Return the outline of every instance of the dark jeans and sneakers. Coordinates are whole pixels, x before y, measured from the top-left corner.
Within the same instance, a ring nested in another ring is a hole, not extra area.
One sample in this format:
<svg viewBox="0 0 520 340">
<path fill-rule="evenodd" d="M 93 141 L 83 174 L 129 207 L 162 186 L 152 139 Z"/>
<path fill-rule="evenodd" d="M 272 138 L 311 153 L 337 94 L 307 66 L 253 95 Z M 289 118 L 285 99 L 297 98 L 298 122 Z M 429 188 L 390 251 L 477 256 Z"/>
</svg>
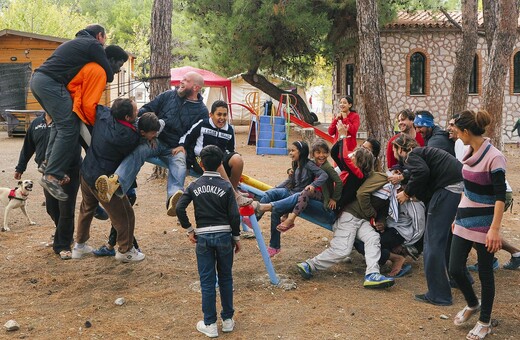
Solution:
<svg viewBox="0 0 520 340">
<path fill-rule="evenodd" d="M 70 251 L 75 227 L 75 216 L 76 198 L 79 187 L 79 174 L 77 168 L 76 171 L 72 171 L 70 175 L 70 182 L 62 187 L 69 198 L 67 201 L 60 201 L 55 198 L 45 190 L 44 190 L 46 210 L 48 214 L 54 222 L 56 227 L 53 242 L 53 249 L 56 254 L 58 254 L 62 251 Z"/>
<path fill-rule="evenodd" d="M 465 271 L 468 255 L 472 248 L 473 244 L 475 244 L 479 266 L 478 269 L 479 278 L 481 282 L 481 308 L 479 321 L 486 324 L 490 322 L 495 293 L 495 289 L 493 265 L 494 254 L 487 251 L 485 245 L 464 239 L 454 234 L 452 242 L 449 270 L 451 276 L 456 282 L 459 288 L 463 294 L 467 304 L 470 308 L 478 306 L 479 302 L 471 283 L 468 279 Z"/>
<path fill-rule="evenodd" d="M 455 218 L 457 208 L 461 198 L 461 194 L 452 192 L 443 188 L 436 191 L 433 195 L 428 205 L 425 231 L 424 238 L 424 268 L 428 290 L 425 294 L 416 296 L 419 300 L 431 303 L 431 304 L 447 306 L 452 304 L 452 295 L 448 275 L 445 257 L 446 249 L 451 231 L 451 226 Z"/>
<path fill-rule="evenodd" d="M 218 279 L 222 310 L 221 315 L 222 320 L 232 319 L 234 314 L 233 303 L 233 284 L 232 271 L 234 252 L 234 248 L 231 232 L 217 232 L 211 233 L 197 234 L 196 255 L 202 295 L 202 309 L 204 316 L 204 324 L 207 326 L 215 324 L 217 320 L 216 299 L 216 278 L 218 274 Z"/>
<path fill-rule="evenodd" d="M 72 99 L 65 85 L 40 72 L 34 72 L 30 82 L 30 87 L 33 94 L 42 107 L 53 119 L 46 158 L 47 163 L 44 176 L 42 178 L 41 183 L 57 200 L 66 200 L 67 197 L 62 188 L 57 181 L 48 179 L 46 175 L 51 175 L 60 181 L 65 176 L 65 172 L 70 166 L 76 156 L 71 150 L 71 145 L 77 145 L 79 133 L 79 119 L 77 115 L 72 112 Z"/>
</svg>

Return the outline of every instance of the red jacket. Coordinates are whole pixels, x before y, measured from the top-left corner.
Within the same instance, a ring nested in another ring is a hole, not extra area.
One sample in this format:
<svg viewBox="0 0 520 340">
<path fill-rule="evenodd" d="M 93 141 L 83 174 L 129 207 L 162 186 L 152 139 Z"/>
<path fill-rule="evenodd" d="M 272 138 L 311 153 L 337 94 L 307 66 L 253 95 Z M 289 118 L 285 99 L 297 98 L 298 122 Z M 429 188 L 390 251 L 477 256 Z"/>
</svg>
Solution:
<svg viewBox="0 0 520 340">
<path fill-rule="evenodd" d="M 342 118 L 342 123 L 345 125 L 349 125 L 347 132 L 346 144 L 347 144 L 348 151 L 353 151 L 357 146 L 357 139 L 356 141 L 357 134 L 360 124 L 360 117 L 356 111 L 350 111 L 346 118 Z M 328 133 L 334 138 L 334 142 L 338 141 L 339 136 L 337 132 L 337 121 L 343 116 L 338 115 L 331 123 L 328 129 Z"/>
</svg>

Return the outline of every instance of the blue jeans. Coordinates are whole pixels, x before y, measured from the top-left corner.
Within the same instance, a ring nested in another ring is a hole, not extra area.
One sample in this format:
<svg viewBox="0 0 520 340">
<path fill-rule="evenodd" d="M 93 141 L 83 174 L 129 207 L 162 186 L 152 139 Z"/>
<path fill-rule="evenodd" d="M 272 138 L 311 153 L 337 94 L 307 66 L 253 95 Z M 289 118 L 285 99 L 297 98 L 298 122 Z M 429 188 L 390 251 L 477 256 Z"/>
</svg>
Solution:
<svg viewBox="0 0 520 340">
<path fill-rule="evenodd" d="M 457 208 L 461 198 L 461 194 L 457 194 L 444 189 L 439 189 L 433 195 L 427 207 L 427 215 L 424 239 L 424 250 L 423 254 L 424 262 L 424 268 L 428 289 L 426 295 L 427 299 L 436 304 L 441 305 L 452 305 L 452 299 L 451 288 L 449 282 L 445 255 L 452 224 L 455 219 Z"/>
<path fill-rule="evenodd" d="M 177 190 L 183 190 L 186 174 L 186 157 L 184 153 L 179 153 L 174 156 L 171 153 L 171 149 L 158 140 L 156 148 L 152 149 L 148 143 L 142 143 L 130 154 L 124 159 L 118 167 L 115 172 L 119 177 L 121 196 L 130 189 L 146 159 L 152 157 L 158 157 L 168 165 L 167 199 L 173 195 Z"/>
<path fill-rule="evenodd" d="M 272 207 L 271 218 L 271 235 L 269 245 L 270 247 L 278 249 L 281 247 L 281 233 L 276 228 L 280 223 L 280 218 L 285 214 L 292 212 L 298 201 L 300 194 L 299 192 L 292 194 L 288 189 L 282 188 L 276 188 L 266 191 L 264 196 L 261 198 L 260 203 L 271 203 Z M 334 222 L 336 217 L 333 211 L 324 208 L 323 202 L 317 200 L 311 199 L 303 212 L 306 214 L 311 216 L 319 222 L 332 225 Z"/>
<path fill-rule="evenodd" d="M 202 309 L 204 316 L 204 322 L 207 326 L 217 321 L 216 300 L 216 275 L 218 275 L 219 288 L 222 308 L 221 317 L 224 320 L 232 318 L 234 314 L 233 303 L 233 285 L 232 270 L 234 251 L 231 232 L 220 232 L 216 233 L 204 234 L 197 235 L 196 254 L 202 297 Z"/>
<path fill-rule="evenodd" d="M 49 138 L 46 154 L 47 167 L 44 173 L 52 175 L 58 179 L 62 179 L 65 174 L 65 171 L 69 169 L 76 155 L 76 150 L 73 146 L 77 145 L 79 140 L 79 118 L 72 110 L 72 101 L 71 96 L 64 84 L 59 83 L 50 77 L 40 72 L 35 72 L 32 77 L 30 83 L 30 87 L 33 94 L 44 110 L 52 117 L 53 121 Z"/>
<path fill-rule="evenodd" d="M 269 246 L 273 248 L 280 249 L 281 245 L 280 238 L 280 232 L 276 228 L 280 222 L 280 218 L 285 214 L 291 212 L 296 204 L 299 194 L 300 193 L 292 194 L 287 188 L 273 188 L 265 192 L 264 196 L 260 199 L 260 203 L 271 203 L 273 207 L 271 214 L 271 235 L 269 243 Z"/>
</svg>

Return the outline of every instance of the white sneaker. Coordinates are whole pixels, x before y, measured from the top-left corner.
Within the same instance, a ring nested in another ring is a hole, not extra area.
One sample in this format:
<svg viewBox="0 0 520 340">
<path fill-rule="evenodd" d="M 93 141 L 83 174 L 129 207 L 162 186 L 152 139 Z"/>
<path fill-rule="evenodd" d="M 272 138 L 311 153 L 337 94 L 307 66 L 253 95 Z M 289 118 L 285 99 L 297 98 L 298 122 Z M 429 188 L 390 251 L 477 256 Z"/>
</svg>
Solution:
<svg viewBox="0 0 520 340">
<path fill-rule="evenodd" d="M 218 333 L 217 324 L 216 322 L 212 324 L 208 325 L 205 325 L 204 321 L 202 320 L 197 323 L 196 327 L 198 331 L 202 333 L 211 338 L 213 338 L 218 337 Z"/>
<path fill-rule="evenodd" d="M 73 248 L 72 251 L 72 259 L 81 259 L 83 255 L 88 254 L 92 254 L 92 253 L 94 249 L 90 246 L 85 243 L 84 243 L 81 245 L 77 243 L 75 243 Z"/>
<path fill-rule="evenodd" d="M 133 262 L 138 262 L 144 260 L 145 256 L 144 254 L 136 250 L 133 246 L 128 252 L 122 253 L 118 251 L 116 251 L 115 259 L 120 261 L 124 263 Z"/>
<path fill-rule="evenodd" d="M 225 332 L 232 332 L 234 329 L 235 323 L 233 319 L 231 318 L 222 321 L 222 331 Z"/>
</svg>

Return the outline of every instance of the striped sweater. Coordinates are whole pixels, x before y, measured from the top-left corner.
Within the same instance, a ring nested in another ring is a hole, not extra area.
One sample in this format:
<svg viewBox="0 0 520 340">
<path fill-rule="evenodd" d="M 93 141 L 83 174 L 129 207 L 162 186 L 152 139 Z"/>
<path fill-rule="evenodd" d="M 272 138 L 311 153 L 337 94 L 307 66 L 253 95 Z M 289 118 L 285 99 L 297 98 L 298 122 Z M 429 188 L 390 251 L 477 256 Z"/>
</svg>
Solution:
<svg viewBox="0 0 520 340">
<path fill-rule="evenodd" d="M 505 194 L 506 190 L 505 179 L 506 160 L 500 151 L 490 144 L 489 139 L 486 139 L 479 149 L 471 155 L 472 151 L 471 147 L 464 156 L 462 173 L 464 180 L 464 193 L 458 208 L 453 233 L 458 236 L 468 240 L 480 243 L 485 244 L 486 236 L 492 222 L 494 214 L 494 206 L 496 201 L 505 201 Z"/>
</svg>

